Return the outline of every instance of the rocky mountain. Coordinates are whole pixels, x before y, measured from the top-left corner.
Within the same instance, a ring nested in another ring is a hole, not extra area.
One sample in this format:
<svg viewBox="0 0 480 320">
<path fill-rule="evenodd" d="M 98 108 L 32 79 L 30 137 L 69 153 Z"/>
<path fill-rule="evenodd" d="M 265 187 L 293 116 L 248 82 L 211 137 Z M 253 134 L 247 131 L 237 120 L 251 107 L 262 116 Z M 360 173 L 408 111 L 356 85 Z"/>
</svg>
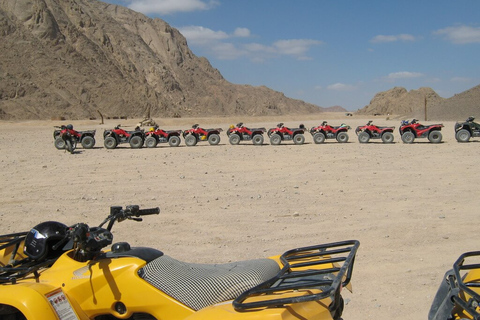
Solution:
<svg viewBox="0 0 480 320">
<path fill-rule="evenodd" d="M 458 94 L 457 94 L 450 98 L 438 101 L 430 106 L 428 106 L 427 113 L 427 118 L 430 120 L 441 120 L 464 121 L 468 116 L 473 116 L 480 120 L 480 85 L 463 92 Z M 424 113 L 417 112 L 412 115 L 418 119 L 422 119 Z"/>
<path fill-rule="evenodd" d="M 225 80 L 217 69 L 212 67 L 207 59 L 195 56 L 188 47 L 186 39 L 176 30 L 160 19 L 152 19 L 123 7 L 92 0 L 0 0 L 0 119 L 46 119 L 63 117 L 70 119 L 97 117 L 99 112 L 106 116 L 126 116 L 131 117 L 156 116 L 242 115 L 301 114 L 319 112 L 324 109 L 317 106 L 285 97 L 282 93 L 266 88 L 232 84 Z"/>
<path fill-rule="evenodd" d="M 402 87 L 395 87 L 387 91 L 377 93 L 367 106 L 357 112 L 359 114 L 377 114 L 386 115 L 393 114 L 398 115 L 411 114 L 418 111 L 423 111 L 425 107 L 425 99 L 427 99 L 427 105 L 433 103 L 443 100 L 432 88 L 422 88 L 415 90 L 408 91 Z"/>
<path fill-rule="evenodd" d="M 367 106 L 357 111 L 357 114 L 374 115 L 398 115 L 409 118 L 425 119 L 425 112 L 427 115 L 427 120 L 460 120 L 465 119 L 469 116 L 476 116 L 480 117 L 480 85 L 447 99 L 440 97 L 435 91 L 430 88 L 421 88 L 417 90 L 408 91 L 404 88 L 400 87 L 395 87 L 386 91 L 377 93 Z"/>
</svg>

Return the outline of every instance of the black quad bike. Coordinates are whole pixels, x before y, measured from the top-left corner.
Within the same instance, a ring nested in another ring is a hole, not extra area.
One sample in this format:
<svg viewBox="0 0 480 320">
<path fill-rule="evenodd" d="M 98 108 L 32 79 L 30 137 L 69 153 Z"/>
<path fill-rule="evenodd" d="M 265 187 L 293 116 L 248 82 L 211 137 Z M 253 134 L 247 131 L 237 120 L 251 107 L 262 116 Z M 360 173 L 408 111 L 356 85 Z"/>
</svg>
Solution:
<svg viewBox="0 0 480 320">
<path fill-rule="evenodd" d="M 77 131 L 72 128 L 74 127 L 70 124 L 68 125 L 56 126 L 53 134 L 54 140 L 54 144 L 57 149 L 62 150 L 66 149 L 65 141 L 62 137 L 63 134 L 68 133 L 74 140 L 75 146 L 79 141 L 84 149 L 92 149 L 95 145 L 95 136 L 96 130 Z"/>
<path fill-rule="evenodd" d="M 236 125 L 233 125 L 228 129 L 227 134 L 230 144 L 234 145 L 238 145 L 242 141 L 247 141 L 251 140 L 254 145 L 262 145 L 264 141 L 263 135 L 266 131 L 266 129 L 262 127 L 263 128 L 249 128 L 245 126 L 241 122 Z"/>
<path fill-rule="evenodd" d="M 135 149 L 140 148 L 143 146 L 145 138 L 144 130 L 137 126 L 133 131 L 127 131 L 121 128 L 121 125 L 117 125 L 114 129 L 110 130 L 105 130 L 103 136 L 104 134 L 104 146 L 108 149 L 115 149 L 119 144 L 124 143 L 129 143 L 131 147 Z"/>
<path fill-rule="evenodd" d="M 294 144 L 299 145 L 304 144 L 305 140 L 304 134 L 306 130 L 305 126 L 301 123 L 298 128 L 291 128 L 284 126 L 284 123 L 280 123 L 274 128 L 270 128 L 267 133 L 270 139 L 270 143 L 273 145 L 278 145 L 284 140 L 293 140 Z"/>
<path fill-rule="evenodd" d="M 198 124 L 194 124 L 191 129 L 185 130 L 182 134 L 184 138 L 186 146 L 195 146 L 198 142 L 203 141 L 208 141 L 210 145 L 218 145 L 220 141 L 220 132 L 224 130 L 220 128 L 215 128 L 207 129 L 201 128 Z"/>
<path fill-rule="evenodd" d="M 480 137 L 480 124 L 474 122 L 475 118 L 473 117 L 468 117 L 465 122 L 457 122 L 455 125 L 455 137 L 458 142 L 469 142 L 470 138 L 473 137 Z"/>
</svg>

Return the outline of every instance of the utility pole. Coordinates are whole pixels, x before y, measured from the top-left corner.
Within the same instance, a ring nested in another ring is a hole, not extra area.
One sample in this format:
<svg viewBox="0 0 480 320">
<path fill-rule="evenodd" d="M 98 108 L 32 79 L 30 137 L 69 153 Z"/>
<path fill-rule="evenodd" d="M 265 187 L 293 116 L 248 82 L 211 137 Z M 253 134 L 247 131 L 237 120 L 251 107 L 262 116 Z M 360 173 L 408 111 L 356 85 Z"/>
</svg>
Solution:
<svg viewBox="0 0 480 320">
<path fill-rule="evenodd" d="M 423 120 L 427 121 L 427 96 L 425 96 L 424 99 L 424 113 L 425 119 Z"/>
</svg>

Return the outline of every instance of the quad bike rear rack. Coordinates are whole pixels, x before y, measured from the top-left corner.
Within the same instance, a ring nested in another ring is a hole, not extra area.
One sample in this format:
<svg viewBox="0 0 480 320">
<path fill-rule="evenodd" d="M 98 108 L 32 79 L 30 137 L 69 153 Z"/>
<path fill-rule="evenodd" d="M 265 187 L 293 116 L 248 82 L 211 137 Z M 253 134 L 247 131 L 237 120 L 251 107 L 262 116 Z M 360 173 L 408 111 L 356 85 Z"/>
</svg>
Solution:
<svg viewBox="0 0 480 320">
<path fill-rule="evenodd" d="M 275 277 L 243 293 L 233 301 L 233 307 L 238 311 L 261 308 L 274 307 L 280 307 L 289 304 L 321 300 L 328 297 L 332 299 L 331 307 L 335 305 L 335 301 L 340 298 L 340 290 L 350 282 L 352 274 L 355 257 L 359 244 L 357 239 L 333 243 L 299 248 L 287 251 L 279 257 L 283 267 Z M 287 298 L 274 298 L 288 292 Z"/>
<path fill-rule="evenodd" d="M 480 263 L 472 263 L 466 264 L 466 260 L 474 258 L 479 262 L 480 256 L 480 251 L 475 251 L 462 254 L 453 265 L 453 274 L 449 274 L 447 278 L 452 290 L 450 291 L 453 293 L 451 297 L 454 303 L 464 310 L 476 320 L 480 319 L 480 314 L 477 310 L 480 304 L 480 294 L 473 290 L 474 287 L 478 291 L 480 287 L 480 282 L 464 282 L 464 275 L 469 271 L 477 269 L 480 269 Z M 459 293 L 463 291 L 470 297 L 467 300 L 465 295 Z M 457 285 L 460 290 L 455 290 L 455 285 Z"/>
</svg>

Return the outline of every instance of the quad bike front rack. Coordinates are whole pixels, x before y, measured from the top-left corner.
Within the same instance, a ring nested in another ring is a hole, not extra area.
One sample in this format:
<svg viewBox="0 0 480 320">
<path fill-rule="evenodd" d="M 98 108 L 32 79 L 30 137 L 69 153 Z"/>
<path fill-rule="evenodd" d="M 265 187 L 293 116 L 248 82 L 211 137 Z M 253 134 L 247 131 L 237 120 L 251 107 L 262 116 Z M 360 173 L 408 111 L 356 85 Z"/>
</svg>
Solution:
<svg viewBox="0 0 480 320">
<path fill-rule="evenodd" d="M 38 270 L 52 264 L 55 260 L 48 260 L 40 262 L 35 262 L 28 258 L 23 258 L 19 260 L 16 259 L 20 245 L 24 240 L 28 232 L 22 232 L 18 233 L 0 235 L 0 250 L 6 259 L 8 255 L 8 261 L 0 263 L 0 284 L 5 283 L 16 283 L 17 279 L 21 279 L 33 273 L 38 279 Z"/>
<path fill-rule="evenodd" d="M 233 307 L 238 311 L 261 308 L 274 307 L 280 307 L 289 304 L 321 300 L 328 297 L 332 299 L 331 305 L 335 305 L 335 301 L 340 298 L 340 289 L 348 284 L 351 279 L 355 257 L 360 242 L 356 240 L 345 241 L 300 248 L 287 251 L 279 257 L 283 267 L 275 277 L 243 293 L 233 301 Z M 284 293 L 289 293 L 283 298 L 278 298 Z"/>
</svg>

